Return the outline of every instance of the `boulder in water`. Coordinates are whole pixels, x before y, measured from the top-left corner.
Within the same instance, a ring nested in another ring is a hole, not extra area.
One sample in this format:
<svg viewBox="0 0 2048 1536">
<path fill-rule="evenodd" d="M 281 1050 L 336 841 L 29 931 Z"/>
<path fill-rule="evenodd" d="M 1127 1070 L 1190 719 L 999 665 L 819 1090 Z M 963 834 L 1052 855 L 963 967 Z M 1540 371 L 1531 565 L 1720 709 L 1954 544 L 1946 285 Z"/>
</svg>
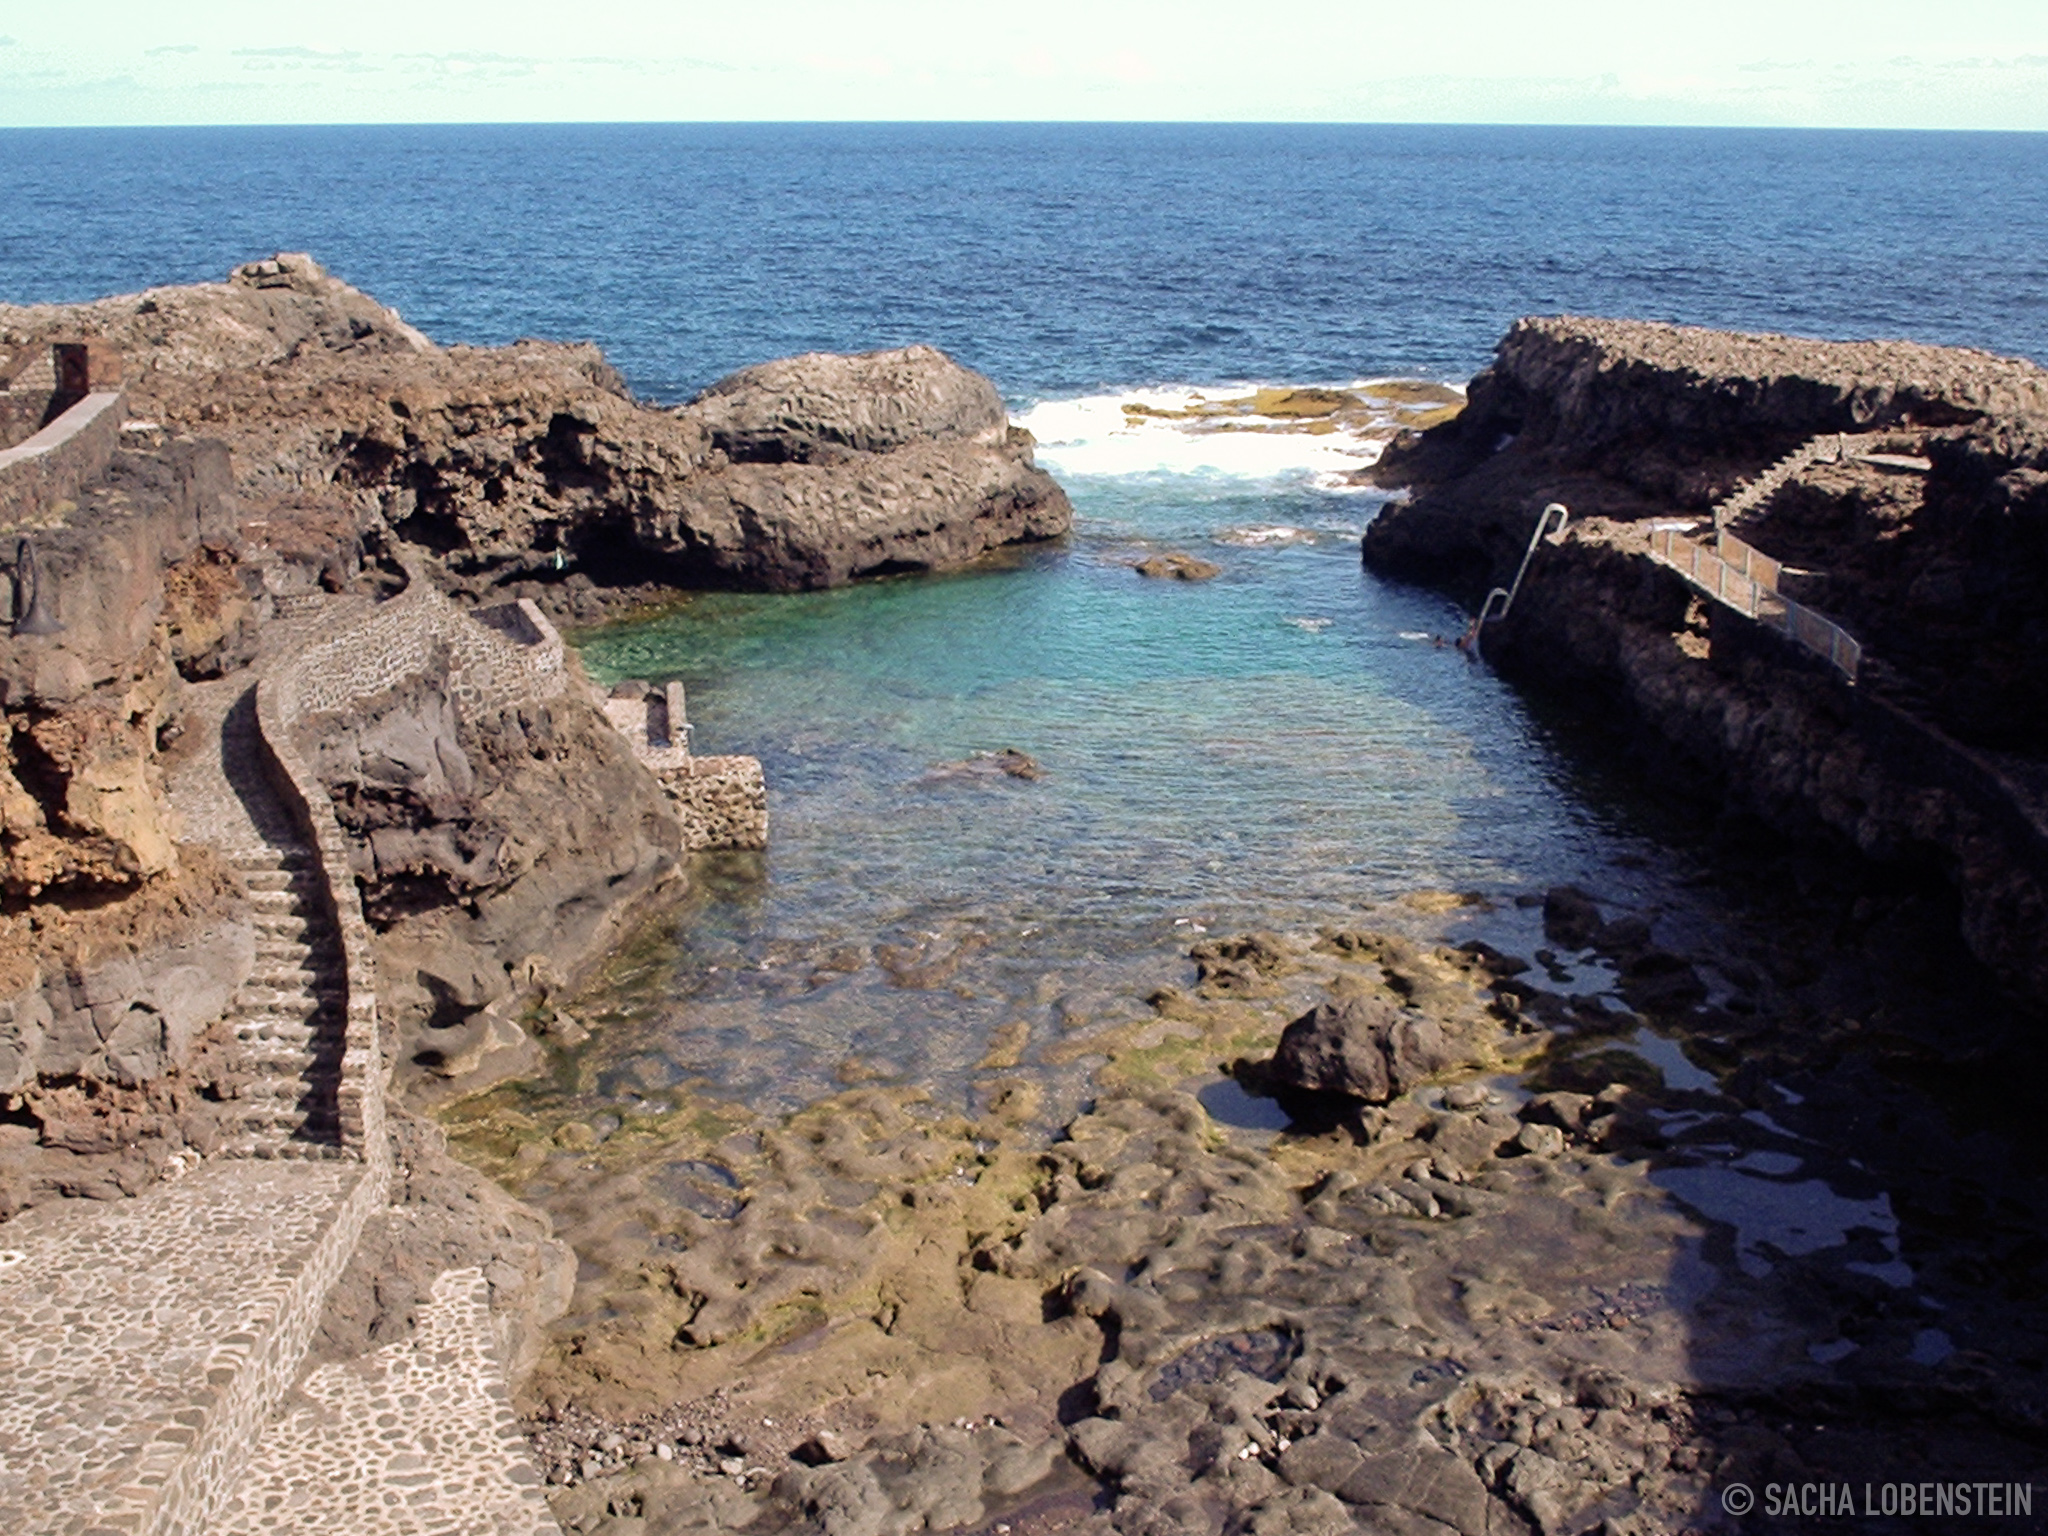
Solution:
<svg viewBox="0 0 2048 1536">
<path fill-rule="evenodd" d="M 1185 553 L 1168 552 L 1151 556 L 1136 563 L 1135 568 L 1140 575 L 1150 578 L 1186 581 L 1204 581 L 1219 576 L 1222 570 L 1220 566 Z"/>
</svg>

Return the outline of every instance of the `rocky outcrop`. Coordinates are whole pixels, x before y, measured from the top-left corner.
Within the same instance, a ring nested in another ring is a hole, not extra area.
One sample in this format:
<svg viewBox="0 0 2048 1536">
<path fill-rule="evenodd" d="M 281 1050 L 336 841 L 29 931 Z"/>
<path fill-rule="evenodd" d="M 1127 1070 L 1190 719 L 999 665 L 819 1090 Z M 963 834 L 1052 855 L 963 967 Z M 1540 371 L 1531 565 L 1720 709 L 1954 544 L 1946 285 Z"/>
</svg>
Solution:
<svg viewBox="0 0 2048 1536">
<path fill-rule="evenodd" d="M 226 454 L 219 444 L 191 440 L 115 452 L 97 481 L 21 508 L 0 529 L 0 641 L 0 1089 L 11 1113 L 0 1131 L 0 1217 L 57 1195 L 132 1195 L 162 1176 L 183 1154 L 211 1152 L 223 1137 L 233 1050 L 222 1016 L 254 965 L 254 929 L 241 883 L 216 853 L 190 847 L 164 793 L 164 749 L 179 733 L 180 666 L 218 656 L 238 638 L 243 589 L 187 580 L 234 543 Z M 9 394 L 40 388 L 30 368 Z"/>
<path fill-rule="evenodd" d="M 503 588 L 594 618 L 592 587 L 712 584 L 787 589 L 833 585 L 865 574 L 960 565 L 1003 543 L 1060 535 L 1072 520 L 1064 494 L 1033 462 L 1030 435 L 1010 427 L 991 383 L 926 346 L 847 357 L 813 354 L 741 371 L 678 410 L 638 403 L 594 347 L 527 342 L 501 349 L 434 348 L 390 311 L 324 273 L 309 257 L 286 255 L 238 269 L 227 284 L 156 290 L 75 307 L 0 308 L 0 342 L 23 349 L 59 331 L 107 339 L 130 353 L 130 408 L 172 430 L 220 436 L 234 449 L 241 497 L 269 543 L 318 571 L 367 529 L 387 524 L 459 590 Z"/>
<path fill-rule="evenodd" d="M 888 453 L 920 441 L 1000 444 L 1007 429 L 1007 413 L 999 394 L 987 378 L 965 369 L 934 348 L 920 345 L 849 356 L 815 352 L 744 368 L 707 388 L 688 409 L 709 430 L 714 446 L 736 463 L 832 462 L 845 452 Z"/>
<path fill-rule="evenodd" d="M 1472 380 L 1466 410 L 1448 423 L 1397 439 L 1369 474 L 1381 486 L 1416 488 L 1412 503 L 1376 520 L 1366 535 L 1367 562 L 1388 573 L 1455 585 L 1462 591 L 1511 576 L 1536 515 L 1547 501 L 1566 501 L 1575 517 L 1604 516 L 1622 520 L 1703 511 L 1798 444 L 1819 433 L 1951 427 L 2048 415 L 2048 370 L 1986 353 L 1903 342 L 1832 343 L 1778 335 L 1749 335 L 1637 321 L 1555 317 L 1520 320 L 1503 337 L 1492 364 Z"/>
<path fill-rule="evenodd" d="M 2048 372 L 2028 362 L 1905 343 L 1826 343 L 1617 321 L 1520 321 L 1454 422 L 1396 444 L 1374 473 L 1413 492 L 1367 528 L 1363 558 L 1379 571 L 1443 585 L 1470 601 L 1512 579 L 1542 506 L 1557 500 L 1572 508 L 1570 531 L 1539 549 L 1509 618 L 1480 637 L 1487 658 L 1525 683 L 1591 704 L 1674 782 L 1795 838 L 1823 837 L 1901 870 L 1941 870 L 1956 894 L 1969 946 L 2009 981 L 2035 991 L 2048 985 L 2048 802 L 2042 705 L 2048 688 Z M 1891 462 L 1822 458 L 1730 526 L 1744 542 L 1787 564 L 1786 591 L 1846 627 L 1863 644 L 1863 666 L 1853 687 L 1783 637 L 1700 595 L 1648 555 L 1647 521 L 1692 521 L 1809 436 L 1870 432 Z"/>
<path fill-rule="evenodd" d="M 864 573 L 957 566 L 1000 544 L 1054 537 L 1071 525 L 1071 508 L 1054 482 L 1033 464 L 1030 434 L 1010 427 L 995 386 L 927 346 L 848 356 L 814 353 L 745 369 L 715 384 L 680 414 L 704 426 L 716 451 L 731 462 L 674 510 L 635 516 L 636 542 L 686 560 L 736 583 L 782 589 L 836 585 Z"/>
</svg>

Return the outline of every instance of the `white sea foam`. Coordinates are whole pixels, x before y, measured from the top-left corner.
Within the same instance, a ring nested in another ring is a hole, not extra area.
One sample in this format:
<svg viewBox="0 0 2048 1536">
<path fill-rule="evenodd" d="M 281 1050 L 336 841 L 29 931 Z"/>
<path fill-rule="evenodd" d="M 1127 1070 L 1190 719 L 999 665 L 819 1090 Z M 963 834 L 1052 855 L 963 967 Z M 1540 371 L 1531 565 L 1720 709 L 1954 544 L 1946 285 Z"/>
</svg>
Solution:
<svg viewBox="0 0 2048 1536">
<path fill-rule="evenodd" d="M 1304 481 L 1329 490 L 1354 489 L 1348 477 L 1376 461 L 1395 419 L 1391 411 L 1348 420 L 1332 430 L 1311 433 L 1304 422 L 1249 414 L 1164 417 L 1126 411 L 1127 405 L 1174 413 L 1248 397 L 1261 385 L 1246 384 L 1200 388 L 1168 387 L 1039 402 L 1018 414 L 1014 422 L 1035 434 L 1039 462 L 1055 473 L 1073 476 L 1186 475 L 1213 478 Z"/>
<path fill-rule="evenodd" d="M 1225 530 L 1215 536 L 1216 542 L 1249 547 L 1296 544 L 1314 544 L 1320 541 L 1318 534 L 1308 529 L 1286 525 L 1257 525 Z"/>
</svg>

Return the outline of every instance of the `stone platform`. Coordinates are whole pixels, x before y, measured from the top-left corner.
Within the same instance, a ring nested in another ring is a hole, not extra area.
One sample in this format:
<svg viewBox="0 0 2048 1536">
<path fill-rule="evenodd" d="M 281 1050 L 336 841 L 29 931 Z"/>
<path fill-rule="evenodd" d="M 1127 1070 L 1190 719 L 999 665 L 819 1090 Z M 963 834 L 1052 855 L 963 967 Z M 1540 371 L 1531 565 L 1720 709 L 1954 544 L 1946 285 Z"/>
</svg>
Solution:
<svg viewBox="0 0 2048 1536">
<path fill-rule="evenodd" d="M 328 1289 L 347 1261 L 367 1217 L 385 1198 L 381 1171 L 356 1162 L 220 1160 L 127 1202 L 73 1202 L 33 1210 L 5 1227 L 6 1262 L 0 1276 L 0 1460 L 0 1530 L 19 1533 L 182 1532 L 203 1530 L 236 1474 L 261 1421 L 298 1368 Z"/>
</svg>

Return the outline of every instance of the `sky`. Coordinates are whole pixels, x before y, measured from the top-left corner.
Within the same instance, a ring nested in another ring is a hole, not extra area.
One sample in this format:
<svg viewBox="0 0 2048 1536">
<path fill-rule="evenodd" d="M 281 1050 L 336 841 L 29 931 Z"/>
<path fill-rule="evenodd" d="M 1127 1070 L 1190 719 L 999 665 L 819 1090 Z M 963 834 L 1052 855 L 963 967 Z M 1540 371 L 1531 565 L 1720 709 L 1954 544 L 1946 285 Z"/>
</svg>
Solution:
<svg viewBox="0 0 2048 1536">
<path fill-rule="evenodd" d="M 324 4 L 102 0 L 91 6 L 0 0 L 0 126 L 344 122 L 879 120 L 1089 120 L 1565 123 L 2048 130 L 2048 0 L 1984 0 L 1947 10 L 1889 0 L 1548 0 L 1259 5 L 1248 0 L 1033 0 L 1030 5 L 973 0 L 779 0 L 760 6 L 696 0 L 343 0 Z"/>
</svg>

